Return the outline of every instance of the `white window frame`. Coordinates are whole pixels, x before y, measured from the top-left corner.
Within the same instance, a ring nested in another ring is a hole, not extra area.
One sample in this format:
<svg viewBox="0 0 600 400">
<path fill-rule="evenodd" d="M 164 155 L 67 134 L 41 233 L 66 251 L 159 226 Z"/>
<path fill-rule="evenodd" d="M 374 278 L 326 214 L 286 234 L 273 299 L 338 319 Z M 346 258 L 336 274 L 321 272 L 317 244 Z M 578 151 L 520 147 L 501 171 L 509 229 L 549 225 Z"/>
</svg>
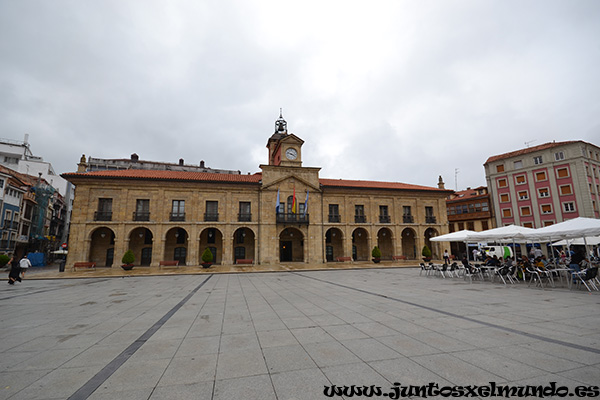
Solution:
<svg viewBox="0 0 600 400">
<path fill-rule="evenodd" d="M 540 214 L 543 215 L 548 215 L 553 214 L 553 212 L 552 203 L 547 203 L 543 204 L 540 204 Z M 550 207 L 550 211 L 548 212 L 544 212 L 543 208 L 544 206 L 548 206 Z"/>
<path fill-rule="evenodd" d="M 501 214 L 502 218 L 513 218 L 512 208 L 504 208 L 501 210 Z M 505 210 L 507 210 L 511 213 L 510 214 L 509 216 L 505 216 L 504 213 Z"/>
<path fill-rule="evenodd" d="M 520 174 L 515 176 L 515 185 L 522 185 L 527 184 L 527 178 L 526 174 Z M 517 179 L 521 177 L 525 178 L 523 182 L 518 182 Z"/>
<path fill-rule="evenodd" d="M 548 175 L 547 171 L 536 171 L 538 172 L 534 172 L 534 177 L 536 182 L 540 182 L 547 181 L 548 179 Z M 538 179 L 537 175 L 540 173 L 544 173 L 545 177 L 544 179 Z"/>
<path fill-rule="evenodd" d="M 555 169 L 556 179 L 565 179 L 570 177 L 570 171 L 568 167 L 560 167 Z M 567 171 L 567 175 L 563 177 L 560 177 L 558 172 L 560 171 L 558 170 L 565 170 Z"/>
<path fill-rule="evenodd" d="M 529 200 L 529 194 L 527 190 L 522 190 L 524 191 L 518 191 L 517 194 L 519 198 L 519 200 Z M 525 195 L 523 196 L 520 195 L 521 192 L 525 192 Z"/>
<path fill-rule="evenodd" d="M 572 202 L 563 202 L 562 204 L 563 212 L 568 213 L 572 212 L 576 212 L 576 209 L 575 202 L 571 201 Z M 567 205 L 570 205 L 572 209 L 567 209 Z"/>
<path fill-rule="evenodd" d="M 533 157 L 534 166 L 535 165 L 539 165 L 543 164 L 543 159 L 542 155 L 540 155 Z"/>
<path fill-rule="evenodd" d="M 514 170 L 523 168 L 523 164 L 522 160 L 517 160 L 519 161 L 514 161 L 513 166 Z"/>
<path fill-rule="evenodd" d="M 558 190 L 559 188 L 559 196 L 568 196 L 573 195 L 573 189 L 571 184 L 567 184 L 565 185 L 559 185 Z M 570 191 L 570 193 L 564 194 L 562 192 L 562 188 L 565 187 L 569 187 Z"/>
<path fill-rule="evenodd" d="M 499 196 L 499 202 L 502 203 L 510 203 L 510 193 L 506 192 L 508 193 L 500 193 Z M 508 196 L 508 199 L 505 201 L 502 200 L 502 196 L 504 195 Z"/>
<path fill-rule="evenodd" d="M 532 211 L 530 206 L 522 206 L 524 207 L 520 207 L 520 216 L 527 217 L 529 217 L 533 215 Z M 529 210 L 529 214 L 524 214 L 523 211 L 524 209 L 528 209 Z"/>
<path fill-rule="evenodd" d="M 551 197 L 550 192 L 550 188 L 548 187 L 541 187 L 537 189 L 538 194 L 538 198 L 547 198 Z M 541 190 L 545 188 L 547 195 L 543 196 Z"/>
<path fill-rule="evenodd" d="M 498 188 L 504 188 L 508 187 L 508 182 L 507 178 L 498 178 L 497 183 Z M 500 184 L 503 180 L 505 183 L 504 187 L 503 185 L 502 187 Z"/>
<path fill-rule="evenodd" d="M 562 151 L 557 151 L 559 152 L 555 152 L 555 161 L 560 161 L 565 159 L 564 152 Z"/>
</svg>

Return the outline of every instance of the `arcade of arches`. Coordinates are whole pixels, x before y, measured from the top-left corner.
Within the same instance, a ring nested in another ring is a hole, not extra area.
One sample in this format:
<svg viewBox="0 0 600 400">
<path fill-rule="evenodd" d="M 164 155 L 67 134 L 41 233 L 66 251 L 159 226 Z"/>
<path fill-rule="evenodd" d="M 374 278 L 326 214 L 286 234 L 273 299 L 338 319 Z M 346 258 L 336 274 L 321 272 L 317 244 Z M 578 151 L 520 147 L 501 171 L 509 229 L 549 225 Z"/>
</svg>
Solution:
<svg viewBox="0 0 600 400">
<path fill-rule="evenodd" d="M 181 265 L 200 265 L 201 255 L 206 247 L 212 252 L 215 265 L 228 262 L 224 258 L 224 243 L 228 241 L 233 259 L 229 262 L 234 263 L 239 259 L 257 259 L 257 250 L 256 235 L 253 229 L 246 227 L 237 228 L 230 239 L 225 242 L 223 233 L 217 228 L 211 227 L 201 230 L 194 241 L 184 227 L 173 227 L 167 230 L 163 237 L 157 240 L 149 227 L 135 227 L 126 236 L 124 249 L 134 252 L 136 266 L 145 266 L 156 265 L 159 260 L 176 260 Z M 324 244 L 325 251 L 324 258 L 325 262 L 332 262 L 348 253 L 356 261 L 370 261 L 372 247 L 376 245 L 380 248 L 383 260 L 391 260 L 394 255 L 402 254 L 409 259 L 418 259 L 421 251 L 417 247 L 416 232 L 411 228 L 406 228 L 401 231 L 401 240 L 396 239 L 391 229 L 385 227 L 377 230 L 373 236 L 364 228 L 357 228 L 351 231 L 348 241 L 344 236 L 344 232 L 339 227 L 331 227 L 325 231 Z M 89 240 L 89 261 L 94 262 L 99 266 L 110 267 L 120 265 L 120 260 L 115 260 L 116 234 L 109 226 L 102 226 L 92 231 Z M 305 244 L 305 232 L 298 228 L 287 227 L 281 230 L 279 236 L 278 257 L 280 262 L 306 262 L 308 248 Z M 429 228 L 425 232 L 425 244 L 437 251 L 438 244 L 429 239 L 437 235 L 437 230 Z"/>
</svg>

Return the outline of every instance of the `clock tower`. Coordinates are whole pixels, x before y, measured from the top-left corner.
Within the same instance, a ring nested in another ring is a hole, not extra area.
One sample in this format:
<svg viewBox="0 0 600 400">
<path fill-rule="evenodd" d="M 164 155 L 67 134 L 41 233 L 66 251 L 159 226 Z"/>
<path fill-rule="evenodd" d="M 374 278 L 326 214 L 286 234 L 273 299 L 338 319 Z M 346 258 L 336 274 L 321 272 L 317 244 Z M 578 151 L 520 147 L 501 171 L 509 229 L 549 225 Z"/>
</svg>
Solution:
<svg viewBox="0 0 600 400">
<path fill-rule="evenodd" d="M 293 134 L 289 134 L 287 130 L 287 122 L 283 118 L 281 108 L 280 110 L 280 115 L 275 124 L 275 132 L 269 139 L 267 145 L 269 153 L 269 165 L 282 166 L 302 167 L 301 154 L 301 148 L 304 142 L 304 141 Z"/>
</svg>

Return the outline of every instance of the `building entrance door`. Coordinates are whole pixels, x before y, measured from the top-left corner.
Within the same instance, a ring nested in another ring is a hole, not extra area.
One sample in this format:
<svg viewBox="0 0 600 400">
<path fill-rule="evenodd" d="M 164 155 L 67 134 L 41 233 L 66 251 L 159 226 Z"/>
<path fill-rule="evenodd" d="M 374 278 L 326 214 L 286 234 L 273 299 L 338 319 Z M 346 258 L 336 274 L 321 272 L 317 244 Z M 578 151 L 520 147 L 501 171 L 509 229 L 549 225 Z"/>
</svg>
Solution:
<svg viewBox="0 0 600 400">
<path fill-rule="evenodd" d="M 108 248 L 106 252 L 106 261 L 105 266 L 108 267 L 112 267 L 112 265 L 114 261 L 114 248 Z"/>
<path fill-rule="evenodd" d="M 292 242 L 290 241 L 281 241 L 280 244 L 280 261 L 283 262 L 288 262 L 292 261 Z"/>
</svg>

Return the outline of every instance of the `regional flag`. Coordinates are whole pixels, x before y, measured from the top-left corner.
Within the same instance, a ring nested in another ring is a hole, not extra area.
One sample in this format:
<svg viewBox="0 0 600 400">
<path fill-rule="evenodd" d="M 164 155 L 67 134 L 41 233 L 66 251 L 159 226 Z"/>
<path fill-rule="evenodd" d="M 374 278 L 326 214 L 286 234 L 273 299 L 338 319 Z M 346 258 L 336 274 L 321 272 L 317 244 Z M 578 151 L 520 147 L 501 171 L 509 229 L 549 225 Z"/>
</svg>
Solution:
<svg viewBox="0 0 600 400">
<path fill-rule="evenodd" d="M 308 209 L 309 190 L 307 189 L 305 202 L 304 205 L 304 216 L 306 216 Z"/>
<path fill-rule="evenodd" d="M 292 210 L 291 210 L 293 214 L 296 214 L 297 212 L 297 204 L 295 192 L 295 186 L 294 188 L 293 195 Z"/>
<path fill-rule="evenodd" d="M 279 188 L 277 193 L 276 208 L 276 213 L 279 214 L 280 210 L 280 195 Z"/>
</svg>

